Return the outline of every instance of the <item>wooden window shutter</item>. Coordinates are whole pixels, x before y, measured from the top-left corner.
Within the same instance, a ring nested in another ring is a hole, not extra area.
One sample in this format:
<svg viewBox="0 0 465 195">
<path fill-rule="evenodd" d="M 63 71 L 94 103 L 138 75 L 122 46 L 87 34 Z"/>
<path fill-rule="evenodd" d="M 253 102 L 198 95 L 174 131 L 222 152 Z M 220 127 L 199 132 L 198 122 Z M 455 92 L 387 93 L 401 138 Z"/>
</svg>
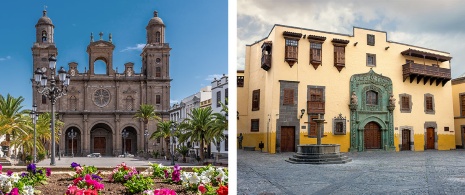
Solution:
<svg viewBox="0 0 465 195">
<path fill-rule="evenodd" d="M 432 104 L 433 98 L 431 97 L 426 97 L 426 110 L 433 110 L 433 108 Z"/>
<path fill-rule="evenodd" d="M 461 95 L 461 112 L 462 112 L 461 116 L 465 116 L 465 95 Z"/>
<path fill-rule="evenodd" d="M 410 101 L 408 96 L 402 96 L 402 108 L 400 109 L 405 110 L 409 110 L 409 101 Z"/>
<path fill-rule="evenodd" d="M 259 110 L 260 100 L 260 90 L 255 90 L 253 91 L 252 104 L 252 111 L 256 111 Z"/>
<path fill-rule="evenodd" d="M 284 89 L 283 100 L 283 105 L 293 105 L 294 103 L 294 89 Z"/>
</svg>

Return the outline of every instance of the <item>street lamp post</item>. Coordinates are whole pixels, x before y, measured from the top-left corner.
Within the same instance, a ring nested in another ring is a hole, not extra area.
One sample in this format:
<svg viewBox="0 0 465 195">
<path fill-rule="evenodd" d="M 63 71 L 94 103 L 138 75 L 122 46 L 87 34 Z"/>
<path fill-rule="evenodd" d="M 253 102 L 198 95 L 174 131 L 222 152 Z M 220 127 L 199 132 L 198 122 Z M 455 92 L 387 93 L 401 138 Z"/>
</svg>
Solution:
<svg viewBox="0 0 465 195">
<path fill-rule="evenodd" d="M 34 139 L 33 146 L 34 147 L 33 152 L 33 163 L 35 163 L 37 162 L 37 158 L 36 143 L 36 125 L 38 118 L 38 113 L 36 112 L 37 110 L 37 106 L 35 103 L 33 106 L 32 112 L 31 110 L 30 117 L 32 118 L 33 124 L 33 128 L 34 132 L 33 135 Z"/>
<path fill-rule="evenodd" d="M 72 158 L 74 158 L 74 138 L 76 138 L 77 134 L 77 132 L 74 132 L 74 128 L 73 130 L 72 128 L 70 132 L 68 132 L 68 137 L 71 138 L 72 154 Z"/>
<path fill-rule="evenodd" d="M 57 83 L 55 75 L 56 69 L 56 58 L 52 55 L 49 59 L 49 69 L 51 72 L 51 79 L 49 87 L 47 84 L 48 79 L 46 75 L 47 68 L 38 68 L 34 73 L 34 79 L 36 83 L 36 87 L 38 92 L 46 97 L 50 100 L 51 104 L 51 124 L 51 160 L 50 165 L 54 166 L 56 165 L 55 160 L 55 104 L 57 100 L 64 95 L 66 95 L 67 89 L 69 85 L 70 81 L 70 76 L 66 72 L 62 66 L 58 72 L 58 78 L 61 85 L 57 86 Z"/>
<path fill-rule="evenodd" d="M 61 130 L 59 131 L 58 132 L 58 139 L 59 137 L 58 141 L 59 139 L 60 141 L 58 145 L 58 160 L 61 160 L 61 153 L 60 148 L 61 136 L 62 132 L 61 134 Z"/>
<path fill-rule="evenodd" d="M 126 156 L 125 145 L 125 141 L 129 134 L 126 130 L 127 129 L 123 129 L 122 135 L 123 139 L 123 152 L 125 158 Z"/>
<path fill-rule="evenodd" d="M 171 165 L 175 165 L 174 160 L 174 137 L 173 139 L 174 132 L 177 127 L 177 123 L 173 123 L 172 129 L 171 132 L 170 140 L 171 146 L 171 156 L 172 160 Z"/>
<path fill-rule="evenodd" d="M 148 135 L 148 131 L 147 128 L 144 132 L 144 147 L 145 159 L 148 159 L 148 141 L 147 139 Z"/>
</svg>

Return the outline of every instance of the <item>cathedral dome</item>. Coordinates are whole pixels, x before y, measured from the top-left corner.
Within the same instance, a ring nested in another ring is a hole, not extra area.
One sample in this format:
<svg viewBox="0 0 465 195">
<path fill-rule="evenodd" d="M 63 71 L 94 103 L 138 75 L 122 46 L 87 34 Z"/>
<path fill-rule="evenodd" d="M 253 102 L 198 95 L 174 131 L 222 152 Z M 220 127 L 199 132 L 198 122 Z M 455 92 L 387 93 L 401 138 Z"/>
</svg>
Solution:
<svg viewBox="0 0 465 195">
<path fill-rule="evenodd" d="M 51 19 L 46 15 L 46 11 L 44 9 L 43 14 L 43 16 L 38 20 L 37 25 L 42 24 L 44 24 L 53 25 Z"/>
<path fill-rule="evenodd" d="M 149 27 L 151 25 L 155 25 L 159 24 L 164 25 L 164 24 L 161 18 L 158 17 L 158 13 L 156 10 L 154 13 L 154 17 L 150 19 L 149 24 L 148 22 Z"/>
</svg>

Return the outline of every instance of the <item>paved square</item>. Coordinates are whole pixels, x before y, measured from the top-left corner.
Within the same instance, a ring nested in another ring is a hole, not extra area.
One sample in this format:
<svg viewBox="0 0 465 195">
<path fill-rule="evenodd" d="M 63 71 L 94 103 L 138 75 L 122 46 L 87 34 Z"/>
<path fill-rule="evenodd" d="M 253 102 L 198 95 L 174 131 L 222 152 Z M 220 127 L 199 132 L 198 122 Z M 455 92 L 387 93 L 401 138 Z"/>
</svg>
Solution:
<svg viewBox="0 0 465 195">
<path fill-rule="evenodd" d="M 354 160 L 346 164 L 328 165 L 293 164 L 283 161 L 293 155 L 293 153 L 270 154 L 257 151 L 248 151 L 238 150 L 237 162 L 238 194 L 339 194 L 441 194 L 465 194 L 465 150 L 412 152 L 378 152 L 344 153 Z"/>
</svg>

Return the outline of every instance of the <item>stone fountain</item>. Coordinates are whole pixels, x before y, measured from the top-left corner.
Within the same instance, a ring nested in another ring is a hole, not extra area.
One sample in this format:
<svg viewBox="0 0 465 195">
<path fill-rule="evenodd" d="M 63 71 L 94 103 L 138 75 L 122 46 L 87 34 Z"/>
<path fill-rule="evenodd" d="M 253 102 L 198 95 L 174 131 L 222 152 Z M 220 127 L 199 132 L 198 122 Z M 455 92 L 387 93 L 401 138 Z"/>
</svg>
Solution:
<svg viewBox="0 0 465 195">
<path fill-rule="evenodd" d="M 351 159 L 344 155 L 340 154 L 340 144 L 321 144 L 321 139 L 322 135 L 321 129 L 321 125 L 325 120 L 318 115 L 318 119 L 313 119 L 317 124 L 317 144 L 297 145 L 297 152 L 291 157 L 286 161 L 291 163 L 298 164 L 341 164 L 346 163 L 351 161 Z"/>
</svg>

